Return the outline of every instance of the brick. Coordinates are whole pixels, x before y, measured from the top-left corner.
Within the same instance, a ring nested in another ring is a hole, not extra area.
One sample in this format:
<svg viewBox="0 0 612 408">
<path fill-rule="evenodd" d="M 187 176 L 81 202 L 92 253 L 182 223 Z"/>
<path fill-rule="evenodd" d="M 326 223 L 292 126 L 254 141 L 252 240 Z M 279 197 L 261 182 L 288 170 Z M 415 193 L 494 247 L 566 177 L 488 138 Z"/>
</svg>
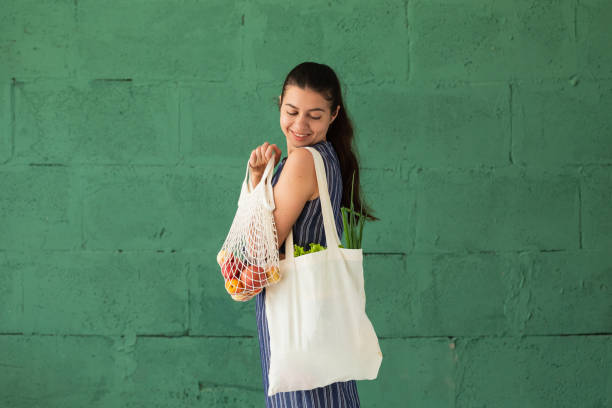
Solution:
<svg viewBox="0 0 612 408">
<path fill-rule="evenodd" d="M 581 0 L 577 2 L 576 11 L 577 51 L 578 64 L 581 72 L 590 78 L 612 78 L 612 52 L 610 48 L 612 41 L 612 26 L 609 24 L 612 19 L 612 8 L 608 0 Z"/>
<path fill-rule="evenodd" d="M 153 164 L 175 163 L 178 158 L 178 99 L 176 87 L 168 84 L 142 84 L 125 81 L 94 81 L 87 82 L 33 81 L 18 85 L 16 93 L 16 123 L 17 132 L 15 161 L 19 162 L 87 164 Z"/>
<path fill-rule="evenodd" d="M 508 254 L 482 253 L 467 254 L 459 253 L 411 256 L 407 258 L 407 270 L 415 270 L 411 290 L 413 297 L 412 319 L 414 328 L 409 335 L 448 336 L 468 336 L 512 333 L 517 329 L 522 303 L 520 285 L 524 271 L 520 260 L 516 255 Z"/>
<path fill-rule="evenodd" d="M 364 285 L 366 296 L 366 312 L 378 337 L 398 337 L 414 331 L 414 324 L 413 319 L 415 315 L 413 311 L 415 294 L 411 287 L 415 277 L 415 270 L 408 269 L 403 255 L 392 255 L 366 254 L 364 258 Z"/>
<path fill-rule="evenodd" d="M 358 149 L 362 166 L 383 168 L 423 166 L 432 167 L 471 167 L 476 164 L 497 165 L 508 163 L 510 136 L 509 87 L 500 84 L 462 85 L 410 85 L 406 87 L 360 86 L 350 90 L 346 98 L 347 108 L 354 121 Z"/>
<path fill-rule="evenodd" d="M 93 335 L 117 335 L 127 332 L 142 334 L 157 334 L 174 335 L 186 332 L 188 323 L 188 291 L 186 274 L 181 255 L 174 253 L 136 252 L 63 252 L 31 252 L 27 261 L 22 260 L 23 285 L 25 310 L 22 331 L 29 333 L 51 333 Z"/>
<path fill-rule="evenodd" d="M 587 249 L 598 249 L 609 251 L 612 244 L 612 208 L 610 204 L 612 201 L 612 168 L 608 166 L 600 167 L 587 168 L 584 172 L 581 182 L 581 221 L 582 243 L 583 247 Z"/>
<path fill-rule="evenodd" d="M 80 169 L 83 186 L 83 223 L 84 245 L 87 249 L 106 250 L 138 250 L 145 249 L 166 250 L 179 249 L 188 251 L 205 247 L 221 247 L 234 215 L 242 181 L 242 169 L 237 177 L 227 169 L 223 171 L 209 167 L 192 168 L 180 167 L 171 170 L 159 167 L 94 167 Z"/>
<path fill-rule="evenodd" d="M 367 299 L 367 311 L 378 335 L 385 338 L 420 336 L 451 336 L 504 335 L 521 331 L 528 316 L 528 290 L 524 288 L 529 262 L 514 254 L 479 253 L 467 254 L 458 253 L 440 254 L 415 253 L 406 255 L 385 255 L 373 254 L 366 256 L 364 269 Z"/>
<path fill-rule="evenodd" d="M 507 168 L 458 170 L 426 169 L 417 171 L 416 249 L 420 251 L 505 250 L 544 249 L 576 249 L 579 245 L 579 206 L 577 197 L 578 179 L 573 173 L 560 170 L 523 169 L 512 166 Z"/>
<path fill-rule="evenodd" d="M 409 180 L 402 179 L 397 170 L 363 169 L 360 174 L 360 183 L 365 201 L 372 209 L 379 220 L 375 221 L 366 221 L 363 229 L 362 248 L 367 252 L 406 252 L 412 249 L 414 242 L 414 217 L 415 199 L 414 189 Z M 344 241 L 344 237 L 339 237 Z"/>
<path fill-rule="evenodd" d="M 79 183 L 73 172 L 62 166 L 33 166 L 29 167 L 13 167 L 2 169 L 0 177 L 0 189 L 3 193 L 0 199 L 0 226 L 0 248 L 9 250 L 50 249 L 76 249 L 80 243 L 80 218 L 78 201 Z"/>
<path fill-rule="evenodd" d="M 377 380 L 369 381 L 358 381 L 358 387 L 361 405 L 365 407 L 379 408 L 388 407 L 454 407 L 455 391 L 457 386 L 454 376 L 456 356 L 451 340 L 438 338 L 410 338 L 406 339 L 383 339 L 379 341 L 383 357 Z"/>
<path fill-rule="evenodd" d="M 255 338 L 220 338 L 194 337 L 168 338 L 152 337 L 150 338 L 138 338 L 134 351 L 135 369 L 130 378 L 133 383 L 133 389 L 124 399 L 129 405 L 165 407 L 171 406 L 192 407 L 200 406 L 213 407 L 219 406 L 250 407 L 261 407 L 264 403 L 264 396 L 259 349 Z"/>
<path fill-rule="evenodd" d="M 390 82 L 403 81 L 407 78 L 408 62 L 408 38 L 405 26 L 404 10 L 401 2 L 384 0 L 375 4 L 361 1 L 342 4 L 319 1 L 304 8 L 300 2 L 258 4 L 256 8 L 248 8 L 245 17 L 245 61 L 247 74 L 263 82 L 275 81 L 281 86 L 285 77 L 294 66 L 305 61 L 314 61 L 331 66 L 345 83 L 359 83 L 371 81 L 383 81 Z"/>
<path fill-rule="evenodd" d="M 279 112 L 277 104 L 280 88 L 267 86 L 245 87 L 239 84 L 234 85 L 225 83 L 221 84 L 209 83 L 181 88 L 181 144 L 186 163 L 213 165 L 223 168 L 230 166 L 238 166 L 243 168 L 242 179 L 252 150 L 267 141 L 278 146 L 282 151 L 283 158 L 287 155 L 286 139 L 279 125 Z"/>
<path fill-rule="evenodd" d="M 528 292 L 528 303 L 529 317 L 526 321 L 524 332 L 528 334 L 565 334 L 608 333 L 612 332 L 612 256 L 608 250 L 581 250 L 573 251 L 532 254 L 530 262 L 530 272 L 526 280 L 525 288 Z"/>
<path fill-rule="evenodd" d="M 256 299 L 252 299 L 246 302 L 235 302 L 226 291 L 224 285 L 224 280 L 216 260 L 217 251 L 221 248 L 221 243 L 216 247 L 209 247 L 201 252 L 190 254 L 187 263 L 189 278 L 190 296 L 189 300 L 190 308 L 190 320 L 191 324 L 190 331 L 191 335 L 224 336 L 252 336 L 257 340 L 257 330 L 255 310 Z"/>
<path fill-rule="evenodd" d="M 68 336 L 0 336 L 0 355 L 3 365 L 0 375 L 1 393 L 0 402 L 4 407 L 25 408 L 40 406 L 62 406 L 66 407 L 81 406 L 96 407 L 119 406 L 121 401 L 120 394 L 122 383 L 120 376 L 122 367 L 122 353 L 116 350 L 117 344 L 111 338 Z"/>
<path fill-rule="evenodd" d="M 216 0 L 203 3 L 196 0 L 182 1 L 179 6 L 171 2 L 152 2 L 141 0 L 127 3 L 119 0 L 102 3 L 90 0 L 79 0 L 77 10 L 79 34 L 76 41 L 79 55 L 79 70 L 85 77 L 102 78 L 144 78 L 221 81 L 228 79 L 229 75 L 240 67 L 240 37 L 241 13 L 232 2 Z"/>
<path fill-rule="evenodd" d="M 568 77 L 576 72 L 577 64 L 575 57 L 576 48 L 574 34 L 574 2 L 569 0 L 551 0 L 539 2 L 524 0 L 508 2 L 485 3 L 469 0 L 463 0 L 450 2 L 417 0 L 408 3 L 408 16 L 411 58 L 411 81 L 438 80 L 489 81 L 497 80 Z"/>
<path fill-rule="evenodd" d="M 543 337 L 513 338 L 486 338 L 458 341 L 457 350 L 460 382 L 457 387 L 457 396 L 455 408 L 488 406 L 507 407 L 529 406 L 548 407 L 605 406 L 612 400 L 608 380 L 610 371 L 612 344 L 612 336 L 547 336 Z"/>
<path fill-rule="evenodd" d="M 591 163 L 612 163 L 612 115 L 612 82 L 608 81 L 591 82 L 587 81 L 577 81 L 572 80 L 536 85 L 513 85 L 513 154 L 514 162 L 521 165 L 542 166 L 577 165 Z"/>
<path fill-rule="evenodd" d="M 41 76 L 52 77 L 74 76 L 78 60 L 75 45 L 76 22 L 74 16 L 74 0 L 43 1 L 35 0 L 21 0 L 19 1 L 5 1 L 2 5 L 3 12 L 0 16 L 0 27 L 2 27 L 2 36 L 0 40 L 0 53 L 2 61 L 0 65 L 0 79 L 15 77 L 21 79 Z"/>
<path fill-rule="evenodd" d="M 7 252 L 2 253 L 0 260 L 0 333 L 15 333 L 20 332 L 23 326 L 24 316 L 24 297 L 23 278 L 22 274 L 24 253 Z"/>
</svg>

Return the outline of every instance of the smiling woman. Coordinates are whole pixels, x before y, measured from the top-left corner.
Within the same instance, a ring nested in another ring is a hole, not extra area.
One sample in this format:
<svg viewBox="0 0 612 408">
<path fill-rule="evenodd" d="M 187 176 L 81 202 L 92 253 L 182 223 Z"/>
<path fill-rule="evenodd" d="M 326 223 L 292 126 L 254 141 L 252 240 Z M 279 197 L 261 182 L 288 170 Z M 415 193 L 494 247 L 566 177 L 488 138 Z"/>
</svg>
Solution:
<svg viewBox="0 0 612 408">
<path fill-rule="evenodd" d="M 328 106 L 328 102 L 317 92 L 308 88 L 303 89 L 298 86 L 293 85 L 289 85 L 285 90 L 284 100 L 281 104 L 280 126 L 288 140 L 288 155 L 292 152 L 294 148 L 307 146 L 316 144 L 326 139 L 327 131 L 330 125 L 336 119 L 340 106 L 336 106 L 332 113 Z"/>
<path fill-rule="evenodd" d="M 274 216 L 280 252 L 293 251 L 293 248 L 284 248 L 284 243 L 291 230 L 294 244 L 305 247 L 312 243 L 327 246 L 313 156 L 305 147 L 312 147 L 319 152 L 323 161 L 337 235 L 342 236 L 343 226 L 340 207 L 351 207 L 351 183 L 354 175 L 353 207 L 358 208 L 371 219 L 376 219 L 366 205 L 362 205 L 359 186 L 359 167 L 353 144 L 353 127 L 344 105 L 339 81 L 335 73 L 329 66 L 312 62 L 305 62 L 295 67 L 286 77 L 278 103 L 280 115 L 280 127 L 286 138 L 287 156 L 279 164 L 281 153 L 279 148 L 266 142 L 253 150 L 249 159 L 250 175 L 254 185 L 258 184 L 269 160 L 274 160 L 278 166 L 272 180 L 275 207 Z M 256 311 L 264 387 L 267 407 L 359 407 L 360 403 L 355 380 L 333 383 L 316 389 L 281 392 L 269 396 L 270 335 L 266 315 L 266 288 L 256 296 Z"/>
</svg>

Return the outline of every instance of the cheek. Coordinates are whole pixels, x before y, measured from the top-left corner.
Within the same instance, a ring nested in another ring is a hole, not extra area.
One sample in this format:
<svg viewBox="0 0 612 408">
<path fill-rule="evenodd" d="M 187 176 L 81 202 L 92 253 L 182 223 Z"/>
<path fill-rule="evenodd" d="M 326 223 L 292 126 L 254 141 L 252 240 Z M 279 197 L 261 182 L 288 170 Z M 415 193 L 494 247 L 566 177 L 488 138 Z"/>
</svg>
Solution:
<svg viewBox="0 0 612 408">
<path fill-rule="evenodd" d="M 285 116 L 281 116 L 280 120 L 280 124 L 283 129 L 284 129 L 290 126 L 292 122 L 292 121 L 291 117 Z"/>
<path fill-rule="evenodd" d="M 318 133 L 323 133 L 327 131 L 328 125 L 321 121 L 319 121 L 311 127 L 314 129 L 312 130 Z"/>
</svg>

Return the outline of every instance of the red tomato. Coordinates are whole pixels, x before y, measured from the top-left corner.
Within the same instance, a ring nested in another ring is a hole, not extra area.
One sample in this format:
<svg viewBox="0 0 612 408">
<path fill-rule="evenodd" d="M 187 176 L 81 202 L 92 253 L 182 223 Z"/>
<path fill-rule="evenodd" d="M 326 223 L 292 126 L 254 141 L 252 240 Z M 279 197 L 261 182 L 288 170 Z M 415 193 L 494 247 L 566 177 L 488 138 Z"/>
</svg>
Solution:
<svg viewBox="0 0 612 408">
<path fill-rule="evenodd" d="M 250 265 L 243 269 L 239 279 L 244 283 L 246 290 L 257 290 L 262 288 L 266 285 L 267 276 L 263 268 L 255 266 Z"/>
<path fill-rule="evenodd" d="M 226 281 L 227 280 L 234 279 L 238 279 L 240 274 L 241 270 L 244 269 L 244 264 L 239 260 L 231 253 L 227 260 L 223 263 L 222 268 L 222 273 Z"/>
</svg>

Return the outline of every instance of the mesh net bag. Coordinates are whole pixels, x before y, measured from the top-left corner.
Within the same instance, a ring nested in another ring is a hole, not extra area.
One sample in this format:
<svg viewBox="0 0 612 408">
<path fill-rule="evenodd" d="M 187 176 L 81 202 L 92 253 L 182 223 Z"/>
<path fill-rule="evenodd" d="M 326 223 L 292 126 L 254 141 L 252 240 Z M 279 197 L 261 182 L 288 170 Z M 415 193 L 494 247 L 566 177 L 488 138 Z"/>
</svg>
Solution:
<svg viewBox="0 0 612 408">
<path fill-rule="evenodd" d="M 248 164 L 245 178 L 243 182 L 236 213 L 228 234 L 217 256 L 217 261 L 224 279 L 226 290 L 235 301 L 247 301 L 259 293 L 265 287 L 280 281 L 279 257 L 276 228 L 273 215 L 274 205 L 273 191 L 271 182 L 274 168 L 274 160 L 270 159 L 261 180 L 254 189 L 249 176 Z"/>
</svg>

